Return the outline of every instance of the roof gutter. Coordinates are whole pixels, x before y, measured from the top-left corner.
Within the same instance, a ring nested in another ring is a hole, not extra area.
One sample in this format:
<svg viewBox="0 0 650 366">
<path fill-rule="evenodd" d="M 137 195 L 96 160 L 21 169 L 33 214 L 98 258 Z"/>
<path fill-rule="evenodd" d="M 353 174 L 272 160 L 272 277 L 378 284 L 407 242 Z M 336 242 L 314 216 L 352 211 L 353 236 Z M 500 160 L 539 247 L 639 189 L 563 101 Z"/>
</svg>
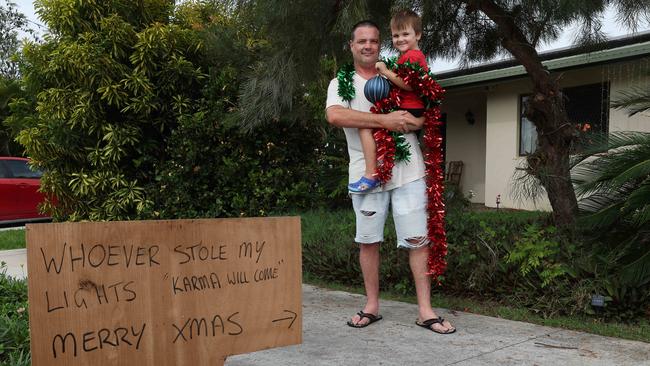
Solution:
<svg viewBox="0 0 650 366">
<path fill-rule="evenodd" d="M 542 63 L 548 70 L 557 71 L 583 66 L 592 66 L 608 62 L 626 60 L 650 55 L 650 41 L 647 42 L 634 44 L 611 49 L 608 49 L 575 55 L 544 61 Z M 474 73 L 469 69 L 467 74 L 445 78 L 445 73 L 438 75 L 438 82 L 445 88 L 449 89 L 463 86 L 467 86 L 524 76 L 528 73 L 522 65 L 514 66 L 480 72 Z"/>
</svg>

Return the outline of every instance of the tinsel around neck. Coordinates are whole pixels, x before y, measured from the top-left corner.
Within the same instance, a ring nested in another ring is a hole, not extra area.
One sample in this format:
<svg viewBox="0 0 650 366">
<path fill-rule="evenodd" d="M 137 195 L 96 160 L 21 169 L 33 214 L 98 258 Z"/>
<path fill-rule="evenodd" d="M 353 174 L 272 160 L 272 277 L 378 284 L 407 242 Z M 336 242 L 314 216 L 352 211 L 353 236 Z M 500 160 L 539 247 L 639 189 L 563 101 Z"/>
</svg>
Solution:
<svg viewBox="0 0 650 366">
<path fill-rule="evenodd" d="M 351 62 L 342 66 L 337 73 L 338 85 L 338 94 L 344 101 L 349 102 L 354 99 L 355 95 L 354 83 L 353 79 L 355 71 L 354 65 Z"/>
</svg>

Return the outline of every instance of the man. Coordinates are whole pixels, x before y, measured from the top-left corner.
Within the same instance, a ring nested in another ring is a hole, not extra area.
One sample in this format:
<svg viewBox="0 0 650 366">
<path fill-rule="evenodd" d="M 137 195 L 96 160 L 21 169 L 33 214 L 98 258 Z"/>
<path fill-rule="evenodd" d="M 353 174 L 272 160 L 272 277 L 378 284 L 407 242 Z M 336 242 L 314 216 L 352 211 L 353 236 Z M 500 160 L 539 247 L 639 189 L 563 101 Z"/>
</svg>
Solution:
<svg viewBox="0 0 650 366">
<path fill-rule="evenodd" d="M 344 128 L 350 157 L 349 170 L 349 182 L 356 182 L 366 170 L 358 130 L 360 128 L 382 128 L 405 133 L 406 140 L 410 145 L 410 162 L 395 162 L 391 181 L 365 194 L 351 194 L 356 218 L 356 240 L 360 248 L 360 261 L 366 293 L 366 303 L 362 310 L 353 316 L 347 324 L 359 329 L 382 319 L 379 313 L 379 246 L 383 239 L 383 230 L 389 207 L 391 204 L 398 240 L 398 247 L 409 249 L 409 261 L 415 284 L 419 310 L 417 324 L 435 332 L 445 334 L 454 332 L 455 328 L 447 321 L 437 316 L 430 304 L 431 278 L 427 275 L 428 251 L 425 170 L 422 154 L 416 136 L 412 132 L 421 129 L 425 118 L 416 118 L 405 111 L 397 111 L 387 114 L 373 114 L 369 112 L 371 104 L 365 97 L 363 91 L 366 81 L 377 75 L 375 64 L 378 59 L 380 45 L 379 28 L 371 21 L 361 21 L 353 27 L 349 44 L 353 56 L 355 72 L 353 79 L 355 97 L 347 102 L 338 92 L 338 79 L 333 79 L 329 86 L 326 107 L 326 117 L 330 124 Z"/>
</svg>

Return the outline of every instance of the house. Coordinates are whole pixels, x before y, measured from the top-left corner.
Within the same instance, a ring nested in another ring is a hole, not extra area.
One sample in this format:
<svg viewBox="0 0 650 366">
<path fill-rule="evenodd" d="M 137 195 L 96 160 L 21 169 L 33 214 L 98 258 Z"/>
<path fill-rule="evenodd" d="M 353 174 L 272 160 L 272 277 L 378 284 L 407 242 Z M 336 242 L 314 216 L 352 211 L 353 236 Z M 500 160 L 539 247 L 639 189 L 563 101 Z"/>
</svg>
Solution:
<svg viewBox="0 0 650 366">
<path fill-rule="evenodd" d="M 445 161 L 462 161 L 463 167 L 460 183 L 461 192 L 475 203 L 483 203 L 489 207 L 496 207 L 497 195 L 500 199 L 500 207 L 533 210 L 551 210 L 550 204 L 545 196 L 536 202 L 518 199 L 515 193 L 513 179 L 517 167 L 523 163 L 526 155 L 535 149 L 536 131 L 532 123 L 522 116 L 522 105 L 532 90 L 532 85 L 523 67 L 513 60 L 508 60 L 436 74 L 438 81 L 447 91 L 442 110 L 446 119 L 445 138 Z M 635 87 L 650 88 L 650 32 L 611 40 L 591 53 L 575 47 L 540 54 L 544 64 L 552 73 L 560 75 L 560 84 L 566 99 L 566 110 L 573 123 L 584 125 L 588 123 L 593 131 L 609 132 L 627 130 L 650 132 L 650 113 L 641 113 L 629 118 L 625 111 L 610 108 L 610 101 L 619 97 L 620 92 Z"/>
</svg>

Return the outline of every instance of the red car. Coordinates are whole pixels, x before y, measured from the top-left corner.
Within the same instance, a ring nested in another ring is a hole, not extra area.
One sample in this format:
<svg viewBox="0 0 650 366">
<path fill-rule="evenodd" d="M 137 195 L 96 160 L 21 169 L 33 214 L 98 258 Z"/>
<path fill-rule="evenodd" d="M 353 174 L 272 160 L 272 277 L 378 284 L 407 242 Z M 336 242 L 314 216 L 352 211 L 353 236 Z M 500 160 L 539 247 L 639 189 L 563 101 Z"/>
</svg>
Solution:
<svg viewBox="0 0 650 366">
<path fill-rule="evenodd" d="M 16 157 L 0 157 L 0 224 L 6 224 L 33 221 L 39 221 L 48 219 L 48 217 L 39 213 L 38 209 L 38 205 L 45 200 L 42 193 L 38 192 L 40 185 L 40 178 L 43 172 L 32 170 L 28 164 L 28 159 Z"/>
</svg>

